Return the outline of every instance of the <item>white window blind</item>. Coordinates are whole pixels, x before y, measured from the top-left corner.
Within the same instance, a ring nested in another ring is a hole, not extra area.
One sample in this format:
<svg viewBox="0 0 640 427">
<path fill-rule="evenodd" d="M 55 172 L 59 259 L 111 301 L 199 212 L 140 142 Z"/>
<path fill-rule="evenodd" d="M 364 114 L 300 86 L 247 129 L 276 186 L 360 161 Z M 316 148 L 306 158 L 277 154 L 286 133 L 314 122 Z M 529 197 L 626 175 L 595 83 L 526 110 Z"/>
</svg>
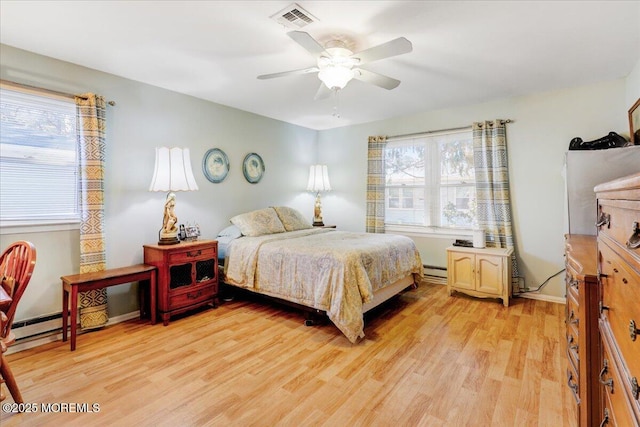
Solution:
<svg viewBox="0 0 640 427">
<path fill-rule="evenodd" d="M 9 85 L 3 83 L 0 88 L 0 224 L 7 225 L 16 223 L 25 224 L 37 224 L 72 221 L 79 221 L 78 190 L 78 166 L 76 120 L 76 107 L 73 99 L 54 95 L 46 92 Z"/>
</svg>

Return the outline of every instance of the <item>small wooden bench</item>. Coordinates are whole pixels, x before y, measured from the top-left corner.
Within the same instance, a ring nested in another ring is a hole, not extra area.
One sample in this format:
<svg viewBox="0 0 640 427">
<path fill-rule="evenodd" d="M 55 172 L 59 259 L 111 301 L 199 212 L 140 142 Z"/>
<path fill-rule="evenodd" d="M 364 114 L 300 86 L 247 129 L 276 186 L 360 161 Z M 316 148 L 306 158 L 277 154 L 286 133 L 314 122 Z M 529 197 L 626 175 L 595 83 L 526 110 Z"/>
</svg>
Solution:
<svg viewBox="0 0 640 427">
<path fill-rule="evenodd" d="M 78 301 L 78 293 L 83 292 L 100 289 L 116 285 L 139 281 L 149 281 L 150 307 L 150 316 L 151 324 L 156 324 L 156 297 L 157 275 L 155 266 L 144 264 L 139 264 L 132 266 L 105 270 L 103 271 L 63 276 L 61 277 L 63 290 L 62 315 L 63 324 L 62 327 L 62 340 L 67 342 L 67 331 L 69 324 L 69 315 L 71 316 L 71 338 L 70 343 L 71 351 L 75 351 L 76 345 Z M 140 315 L 142 319 L 144 304 L 141 304 Z M 69 312 L 69 294 L 71 294 L 71 307 Z"/>
</svg>

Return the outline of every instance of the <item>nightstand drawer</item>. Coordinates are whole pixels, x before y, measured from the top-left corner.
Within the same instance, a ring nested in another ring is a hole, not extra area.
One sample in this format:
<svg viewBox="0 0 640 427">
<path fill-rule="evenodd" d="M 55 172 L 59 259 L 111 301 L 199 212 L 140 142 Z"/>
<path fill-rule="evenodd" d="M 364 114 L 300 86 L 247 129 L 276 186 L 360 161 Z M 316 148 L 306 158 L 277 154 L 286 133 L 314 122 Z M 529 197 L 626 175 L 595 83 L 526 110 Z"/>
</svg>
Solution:
<svg viewBox="0 0 640 427">
<path fill-rule="evenodd" d="M 186 307 L 194 304 L 198 304 L 207 300 L 211 300 L 214 295 L 217 294 L 217 284 L 214 286 L 192 286 L 184 292 L 172 292 L 170 296 L 170 305 L 173 307 Z"/>
<path fill-rule="evenodd" d="M 207 259 L 217 259 L 217 254 L 215 248 L 211 247 L 206 247 L 200 248 L 196 247 L 182 252 L 178 252 L 169 254 L 169 263 L 186 263 L 198 260 Z"/>
</svg>

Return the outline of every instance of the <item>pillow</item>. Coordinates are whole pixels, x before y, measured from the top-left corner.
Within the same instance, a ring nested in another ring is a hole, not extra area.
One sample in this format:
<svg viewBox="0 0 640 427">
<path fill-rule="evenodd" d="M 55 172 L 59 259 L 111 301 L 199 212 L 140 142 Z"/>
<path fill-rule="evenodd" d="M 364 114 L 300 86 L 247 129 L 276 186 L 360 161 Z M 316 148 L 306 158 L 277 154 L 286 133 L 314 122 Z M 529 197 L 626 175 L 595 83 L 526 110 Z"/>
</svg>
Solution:
<svg viewBox="0 0 640 427">
<path fill-rule="evenodd" d="M 305 229 L 310 229 L 314 227 L 304 217 L 300 212 L 295 209 L 289 207 L 283 206 L 278 207 L 273 207 L 284 227 L 288 231 L 293 231 Z"/>
<path fill-rule="evenodd" d="M 217 237 L 237 238 L 242 236 L 242 233 L 239 228 L 235 225 L 230 225 L 222 230 L 218 233 Z"/>
<path fill-rule="evenodd" d="M 218 257 L 219 261 L 223 261 L 226 257 L 228 247 L 231 242 L 232 241 L 242 236 L 240 229 L 235 225 L 230 225 L 219 232 L 216 238 L 218 242 Z"/>
<path fill-rule="evenodd" d="M 238 215 L 231 218 L 231 223 L 237 226 L 243 235 L 253 237 L 267 234 L 280 233 L 286 231 L 282 223 L 273 208 L 266 208 L 264 209 L 258 210 Z"/>
</svg>

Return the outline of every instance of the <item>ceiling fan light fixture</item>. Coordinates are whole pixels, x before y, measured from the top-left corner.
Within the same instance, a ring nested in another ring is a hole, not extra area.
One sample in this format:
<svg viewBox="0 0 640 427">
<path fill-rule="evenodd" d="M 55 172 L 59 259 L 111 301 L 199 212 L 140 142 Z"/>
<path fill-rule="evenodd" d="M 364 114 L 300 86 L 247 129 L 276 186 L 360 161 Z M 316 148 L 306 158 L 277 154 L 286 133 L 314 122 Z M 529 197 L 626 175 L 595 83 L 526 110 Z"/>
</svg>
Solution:
<svg viewBox="0 0 640 427">
<path fill-rule="evenodd" d="M 331 65 L 320 69 L 318 75 L 319 79 L 330 89 L 343 89 L 354 76 L 354 72 L 350 67 L 338 65 Z"/>
</svg>

